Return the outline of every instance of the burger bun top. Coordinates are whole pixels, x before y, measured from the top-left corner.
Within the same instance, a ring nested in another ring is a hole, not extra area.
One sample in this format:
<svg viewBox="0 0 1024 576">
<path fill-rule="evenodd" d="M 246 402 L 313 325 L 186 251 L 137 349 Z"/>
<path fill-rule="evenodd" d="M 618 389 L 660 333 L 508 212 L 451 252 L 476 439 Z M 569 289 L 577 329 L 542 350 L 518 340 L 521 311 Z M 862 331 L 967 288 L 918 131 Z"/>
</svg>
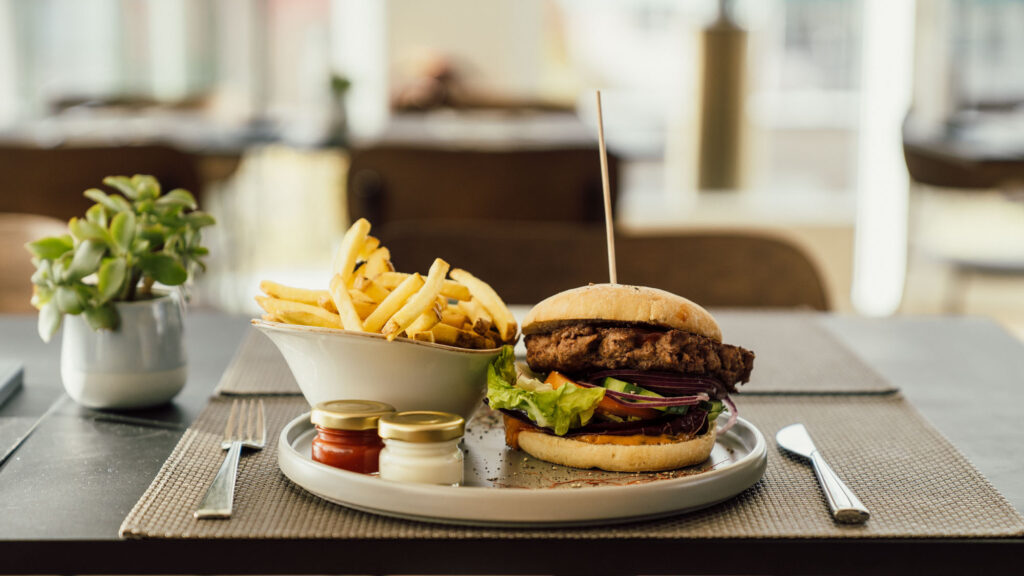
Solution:
<svg viewBox="0 0 1024 576">
<path fill-rule="evenodd" d="M 561 292 L 551 296 L 536 305 L 528 314 L 521 329 L 524 335 L 548 332 L 561 326 L 580 321 L 640 324 L 669 329 L 676 329 L 700 335 L 721 342 L 722 336 L 718 323 L 703 307 L 683 297 L 655 288 L 617 284 L 592 284 Z"/>
</svg>

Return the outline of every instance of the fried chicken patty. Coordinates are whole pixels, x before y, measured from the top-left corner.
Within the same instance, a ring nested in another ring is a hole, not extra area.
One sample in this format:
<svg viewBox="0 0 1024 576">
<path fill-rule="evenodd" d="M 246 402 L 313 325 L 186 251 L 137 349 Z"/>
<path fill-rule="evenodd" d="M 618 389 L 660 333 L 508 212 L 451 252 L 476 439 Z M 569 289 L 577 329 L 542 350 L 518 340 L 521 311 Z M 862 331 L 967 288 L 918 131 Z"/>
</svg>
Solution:
<svg viewBox="0 0 1024 576">
<path fill-rule="evenodd" d="M 735 385 L 749 380 L 755 356 L 753 352 L 737 346 L 727 345 L 705 337 L 676 329 L 662 330 L 646 327 L 607 325 L 580 322 L 559 327 L 550 332 L 526 335 L 527 364 L 536 372 L 560 371 L 571 374 L 583 374 L 603 370 L 627 369 L 674 372 L 690 375 L 712 377 L 722 382 L 730 392 L 736 392 Z"/>
</svg>

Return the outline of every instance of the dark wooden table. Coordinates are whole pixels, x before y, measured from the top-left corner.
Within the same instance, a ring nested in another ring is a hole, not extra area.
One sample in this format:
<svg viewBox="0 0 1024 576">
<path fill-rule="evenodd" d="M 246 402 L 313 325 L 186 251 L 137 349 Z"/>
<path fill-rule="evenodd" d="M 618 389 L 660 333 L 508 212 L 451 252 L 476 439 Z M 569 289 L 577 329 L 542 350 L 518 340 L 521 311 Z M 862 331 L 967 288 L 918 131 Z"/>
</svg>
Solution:
<svg viewBox="0 0 1024 576">
<path fill-rule="evenodd" d="M 747 540 L 724 537 L 711 541 L 464 540 L 214 541 L 123 541 L 116 536 L 121 522 L 149 484 L 183 432 L 202 409 L 247 327 L 248 319 L 203 312 L 190 314 L 187 334 L 191 376 L 183 393 L 168 407 L 143 412 L 103 413 L 82 409 L 63 396 L 59 374 L 59 344 L 43 345 L 35 334 L 35 317 L 0 317 L 0 356 L 25 363 L 25 388 L 0 408 L 0 420 L 28 424 L 45 415 L 35 432 L 0 469 L 0 574 L 165 574 L 490 573 L 541 574 L 668 573 L 914 574 L 1021 573 L 1024 539 L 876 540 Z M 1024 511 L 1024 429 L 1020 426 L 1024 397 L 1024 347 L 993 322 L 975 317 L 871 319 L 826 317 L 827 326 L 896 385 L 973 462 L 1018 509 Z"/>
</svg>

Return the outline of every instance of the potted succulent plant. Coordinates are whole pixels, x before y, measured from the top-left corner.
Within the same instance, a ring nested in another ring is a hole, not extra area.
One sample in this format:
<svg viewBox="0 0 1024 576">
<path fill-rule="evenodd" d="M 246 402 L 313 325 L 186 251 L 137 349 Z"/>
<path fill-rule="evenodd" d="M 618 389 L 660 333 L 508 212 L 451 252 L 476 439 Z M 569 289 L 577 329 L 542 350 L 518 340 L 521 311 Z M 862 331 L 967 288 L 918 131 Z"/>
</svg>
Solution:
<svg viewBox="0 0 1024 576">
<path fill-rule="evenodd" d="M 61 376 L 68 394 L 81 404 L 96 408 L 140 408 L 166 403 L 180 391 L 186 380 L 186 360 L 183 342 L 183 290 L 160 290 L 153 286 L 184 287 L 196 268 L 205 268 L 201 260 L 209 251 L 201 245 L 201 229 L 215 223 L 213 217 L 198 210 L 193 194 L 179 188 L 163 194 L 156 178 L 146 175 L 107 177 L 103 182 L 121 194 L 110 194 L 98 189 L 87 190 L 84 195 L 97 203 L 87 210 L 84 219 L 71 218 L 67 235 L 43 238 L 27 244 L 35 265 L 33 305 L 39 310 L 38 334 L 48 342 L 64 323 L 61 357 Z"/>
</svg>

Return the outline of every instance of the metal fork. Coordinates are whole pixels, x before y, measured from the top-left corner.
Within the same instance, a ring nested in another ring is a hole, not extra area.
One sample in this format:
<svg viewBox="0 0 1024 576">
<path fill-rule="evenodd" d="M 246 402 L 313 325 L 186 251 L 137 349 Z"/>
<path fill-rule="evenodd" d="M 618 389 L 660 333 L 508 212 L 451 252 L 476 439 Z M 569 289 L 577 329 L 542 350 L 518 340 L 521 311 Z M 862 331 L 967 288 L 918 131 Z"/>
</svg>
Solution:
<svg viewBox="0 0 1024 576">
<path fill-rule="evenodd" d="M 227 455 L 194 517 L 198 519 L 207 518 L 228 518 L 232 515 L 233 497 L 237 474 L 237 468 L 242 448 L 257 450 L 264 448 L 266 441 L 264 406 L 262 398 L 257 404 L 255 400 L 242 401 L 240 409 L 238 400 L 233 401 L 220 448 L 228 450 Z"/>
</svg>

